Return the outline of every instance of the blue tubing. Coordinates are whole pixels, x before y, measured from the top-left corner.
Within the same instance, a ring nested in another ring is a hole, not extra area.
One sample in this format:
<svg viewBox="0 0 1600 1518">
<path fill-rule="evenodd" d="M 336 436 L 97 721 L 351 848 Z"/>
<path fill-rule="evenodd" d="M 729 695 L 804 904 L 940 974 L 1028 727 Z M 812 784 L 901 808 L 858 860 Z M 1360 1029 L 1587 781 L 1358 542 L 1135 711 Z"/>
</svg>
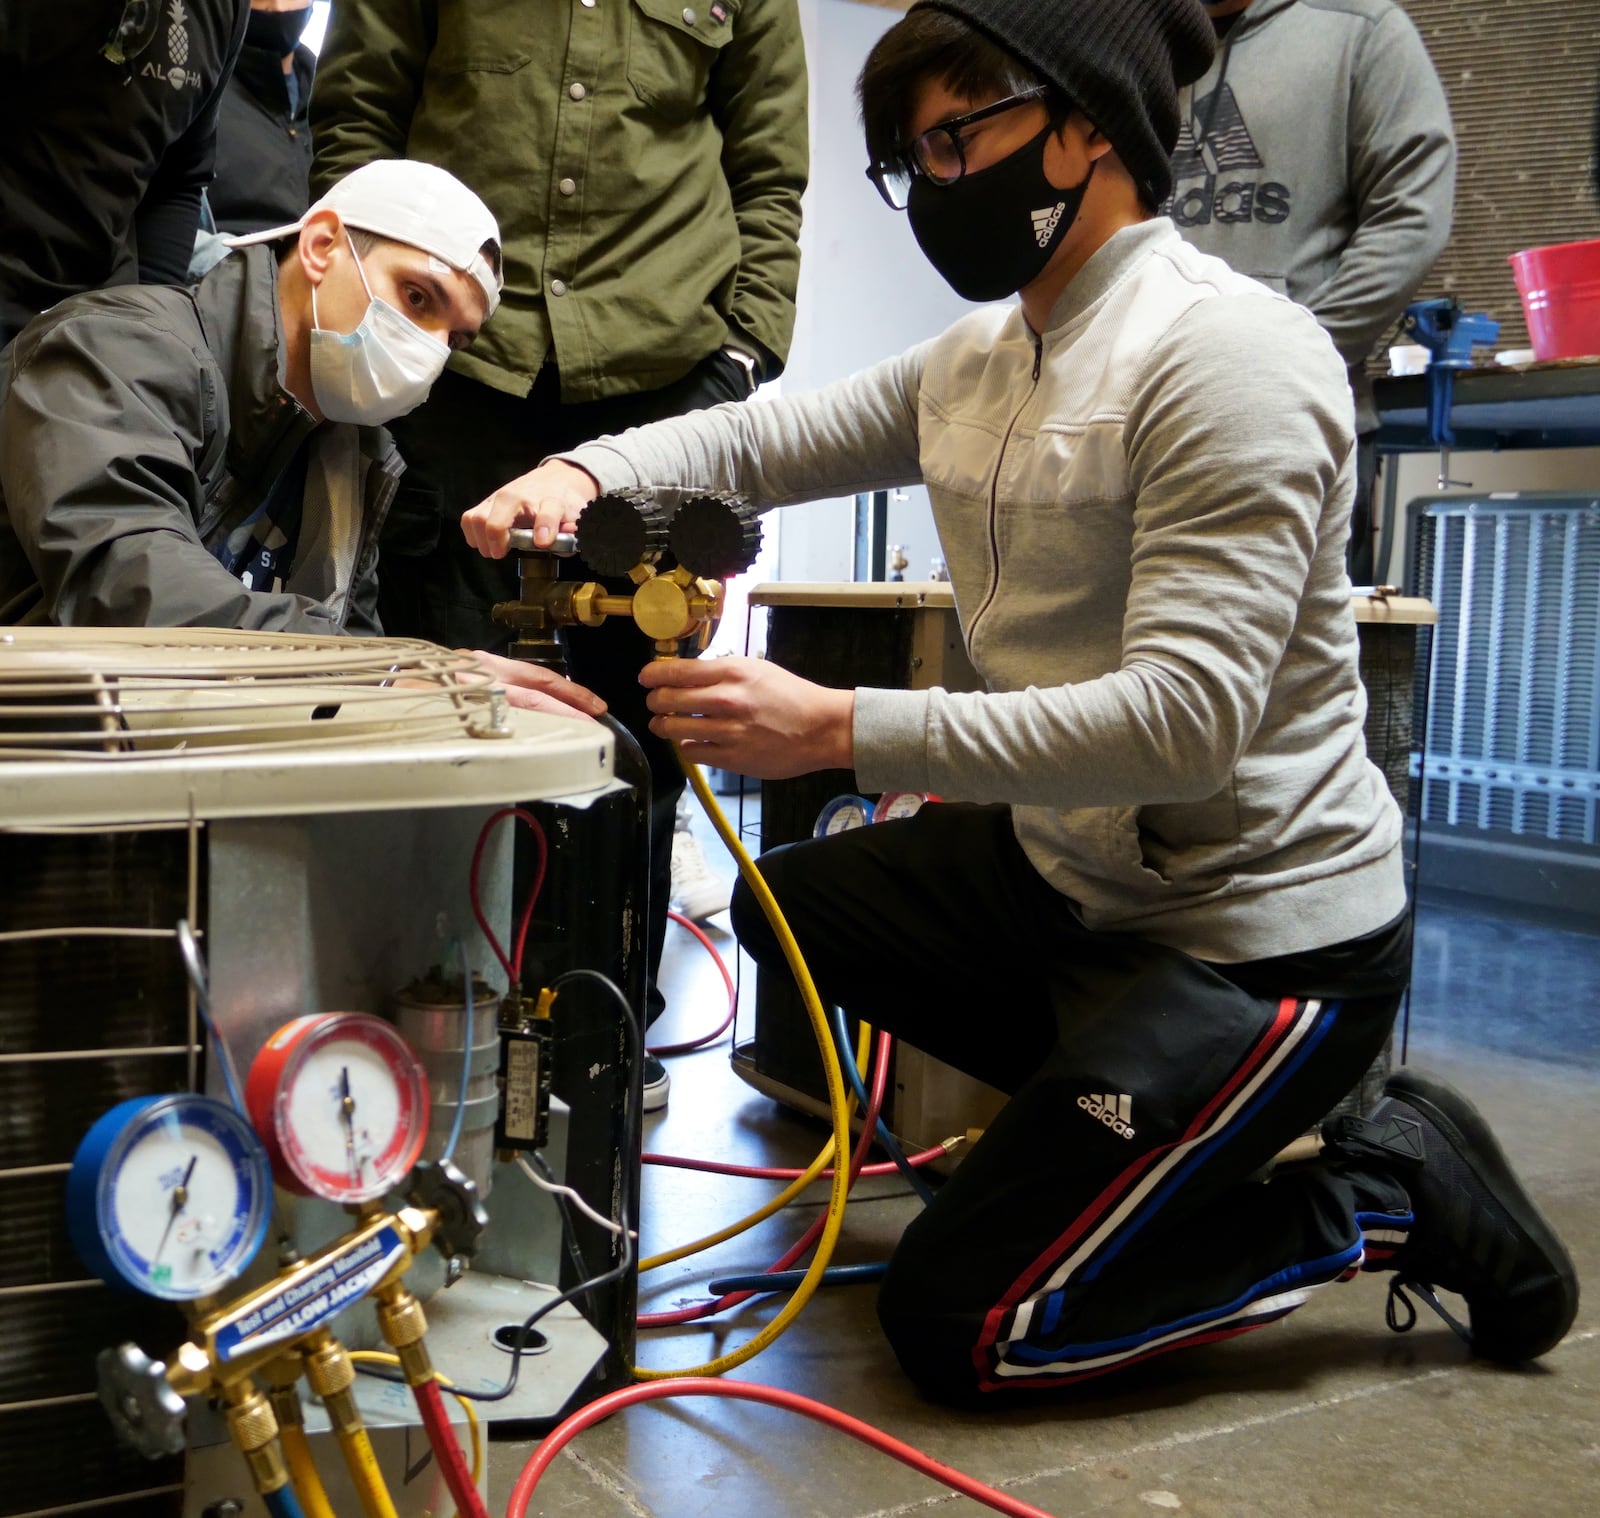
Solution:
<svg viewBox="0 0 1600 1518">
<path fill-rule="evenodd" d="M 797 1289 L 806 1273 L 803 1269 L 733 1276 L 712 1281 L 709 1290 L 719 1296 L 739 1292 L 762 1293 L 787 1293 Z M 859 1284 L 881 1280 L 887 1269 L 887 1261 L 862 1264 L 827 1267 L 820 1284 L 827 1286 Z"/>
<path fill-rule="evenodd" d="M 304 1518 L 304 1513 L 291 1485 L 286 1484 L 275 1491 L 262 1494 L 264 1503 L 271 1518 Z"/>
<path fill-rule="evenodd" d="M 833 1006 L 831 1012 L 836 1041 L 839 1047 L 842 1069 L 865 1113 L 870 1103 L 851 1045 L 845 1013 L 841 1007 Z M 902 1176 L 926 1205 L 933 1201 L 933 1192 L 906 1159 L 904 1154 L 880 1117 L 876 1129 L 876 1139 Z"/>
<path fill-rule="evenodd" d="M 447 1161 L 452 1159 L 462 1132 L 471 1072 L 471 1064 L 475 1033 L 475 1013 L 472 983 L 472 971 L 463 954 L 462 963 L 465 1009 L 465 1026 L 463 1034 L 463 1054 L 457 1105 L 453 1123 L 440 1160 Z"/>
</svg>

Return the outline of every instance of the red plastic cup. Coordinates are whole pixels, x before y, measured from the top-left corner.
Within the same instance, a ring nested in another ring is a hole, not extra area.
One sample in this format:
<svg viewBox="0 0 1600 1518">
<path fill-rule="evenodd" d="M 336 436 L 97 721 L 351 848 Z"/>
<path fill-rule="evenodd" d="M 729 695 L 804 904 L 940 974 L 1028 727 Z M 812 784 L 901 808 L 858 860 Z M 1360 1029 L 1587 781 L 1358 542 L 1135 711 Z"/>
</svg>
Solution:
<svg viewBox="0 0 1600 1518">
<path fill-rule="evenodd" d="M 1539 361 L 1600 356 L 1600 239 L 1547 246 L 1514 253 L 1509 257 L 1536 357 Z"/>
</svg>

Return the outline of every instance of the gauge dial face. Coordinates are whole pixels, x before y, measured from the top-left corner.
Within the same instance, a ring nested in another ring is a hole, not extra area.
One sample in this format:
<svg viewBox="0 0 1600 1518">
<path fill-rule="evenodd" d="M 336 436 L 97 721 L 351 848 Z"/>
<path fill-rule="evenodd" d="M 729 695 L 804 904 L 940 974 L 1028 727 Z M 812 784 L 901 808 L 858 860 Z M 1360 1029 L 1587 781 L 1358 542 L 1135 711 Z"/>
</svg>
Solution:
<svg viewBox="0 0 1600 1518">
<path fill-rule="evenodd" d="M 876 823 L 907 818 L 916 814 L 929 799 L 924 792 L 886 792 L 880 799 L 873 811 L 872 821 Z"/>
<path fill-rule="evenodd" d="M 835 798 L 825 806 L 814 825 L 813 836 L 821 838 L 868 825 L 873 821 L 873 805 L 863 797 L 847 795 Z"/>
<path fill-rule="evenodd" d="M 255 1135 L 230 1108 L 204 1097 L 185 1095 L 155 1099 L 131 1115 L 105 1156 L 96 1190 L 96 1222 L 106 1257 L 124 1284 L 166 1300 L 193 1301 L 221 1290 L 250 1264 L 264 1237 L 271 1205 L 271 1177 L 267 1157 Z"/>
<path fill-rule="evenodd" d="M 263 1050 L 251 1072 L 247 1095 L 252 1114 L 266 1139 L 281 1181 L 293 1189 L 343 1203 L 360 1203 L 378 1198 L 401 1182 L 413 1167 L 427 1133 L 428 1097 L 424 1074 L 409 1046 L 391 1025 L 371 1015 L 350 1013 L 303 1017 L 279 1031 Z"/>
</svg>

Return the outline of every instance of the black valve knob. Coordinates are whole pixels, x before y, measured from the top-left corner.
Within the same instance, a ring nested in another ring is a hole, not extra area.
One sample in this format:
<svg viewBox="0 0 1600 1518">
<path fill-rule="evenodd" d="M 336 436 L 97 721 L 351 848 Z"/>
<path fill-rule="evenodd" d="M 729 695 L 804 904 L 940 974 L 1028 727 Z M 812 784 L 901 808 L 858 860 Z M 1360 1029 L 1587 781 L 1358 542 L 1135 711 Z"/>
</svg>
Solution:
<svg viewBox="0 0 1600 1518">
<path fill-rule="evenodd" d="M 671 550 L 678 563 L 697 577 L 724 580 L 753 566 L 761 550 L 762 526 L 755 508 L 738 495 L 710 493 L 687 498 L 672 518 L 669 537 Z"/>
<path fill-rule="evenodd" d="M 479 1198 L 477 1186 L 450 1161 L 423 1161 L 413 1167 L 409 1200 L 415 1205 L 438 1214 L 432 1241 L 447 1260 L 470 1258 L 476 1251 L 479 1239 L 489 1222 L 488 1214 Z"/>
<path fill-rule="evenodd" d="M 120 1439 L 150 1460 L 181 1453 L 185 1446 L 185 1404 L 180 1394 L 167 1382 L 164 1364 L 150 1359 L 135 1345 L 130 1343 L 101 1351 L 96 1360 L 99 1397 Z"/>
<path fill-rule="evenodd" d="M 623 576 L 640 564 L 657 560 L 668 545 L 666 518 L 647 491 L 629 490 L 600 496 L 582 512 L 576 531 L 578 553 L 597 575 Z"/>
</svg>

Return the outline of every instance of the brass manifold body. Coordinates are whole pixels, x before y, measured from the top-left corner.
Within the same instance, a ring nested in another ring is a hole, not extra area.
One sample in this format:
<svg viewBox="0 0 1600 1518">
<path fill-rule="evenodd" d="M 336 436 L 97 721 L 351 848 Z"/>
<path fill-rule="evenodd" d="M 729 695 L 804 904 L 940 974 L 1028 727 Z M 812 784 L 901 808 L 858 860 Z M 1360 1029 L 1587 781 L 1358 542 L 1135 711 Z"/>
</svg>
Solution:
<svg viewBox="0 0 1600 1518">
<path fill-rule="evenodd" d="M 266 1494 L 282 1488 L 290 1479 L 279 1437 L 281 1428 L 300 1426 L 303 1421 L 295 1385 L 302 1373 L 324 1404 L 335 1434 L 348 1437 L 363 1425 L 352 1390 L 355 1372 L 349 1353 L 330 1333 L 326 1324 L 353 1301 L 372 1295 L 384 1337 L 399 1357 L 406 1381 L 412 1387 L 433 1379 L 434 1372 L 424 1339 L 427 1324 L 421 1304 L 401 1279 L 415 1258 L 433 1239 L 441 1220 L 434 1209 L 407 1205 L 394 1213 L 374 1211 L 363 1214 L 355 1228 L 308 1258 L 294 1260 L 271 1279 L 230 1302 L 203 1307 L 191 1326 L 191 1335 L 164 1369 L 151 1367 L 180 1398 L 211 1397 L 220 1400 L 231 1436 L 246 1462 L 257 1491 Z M 308 1317 L 303 1329 L 284 1310 L 303 1303 Z M 337 1297 L 325 1283 L 343 1278 L 350 1289 Z"/>
<path fill-rule="evenodd" d="M 531 534 L 513 533 L 513 547 L 521 551 L 519 570 L 521 599 L 495 605 L 494 620 L 517 631 L 519 637 L 510 654 L 546 664 L 556 628 L 575 626 L 596 627 L 612 616 L 631 617 L 664 658 L 678 655 L 685 639 L 693 639 L 698 653 L 708 645 L 724 605 L 723 582 L 700 578 L 680 566 L 664 571 L 644 562 L 628 572 L 637 589 L 630 593 L 614 593 L 598 582 L 563 581 L 556 577 L 556 561 L 575 552 L 570 535 L 562 535 L 547 550 L 531 551 Z"/>
</svg>

